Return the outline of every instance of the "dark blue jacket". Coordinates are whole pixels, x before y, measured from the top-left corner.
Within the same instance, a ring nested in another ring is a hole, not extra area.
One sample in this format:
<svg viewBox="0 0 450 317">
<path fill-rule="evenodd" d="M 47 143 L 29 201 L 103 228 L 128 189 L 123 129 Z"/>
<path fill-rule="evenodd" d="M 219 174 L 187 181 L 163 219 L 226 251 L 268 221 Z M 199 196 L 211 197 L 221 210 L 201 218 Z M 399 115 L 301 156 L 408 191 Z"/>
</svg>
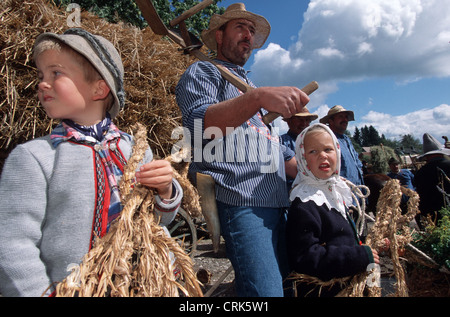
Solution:
<svg viewBox="0 0 450 317">
<path fill-rule="evenodd" d="M 292 203 L 288 213 L 287 228 L 287 248 L 289 261 L 291 268 L 295 272 L 317 277 L 324 281 L 358 274 L 366 271 L 368 265 L 375 262 L 370 247 L 361 244 L 353 225 L 334 209 L 329 210 L 326 205 L 318 206 L 312 201 L 303 203 L 297 197 Z"/>
</svg>

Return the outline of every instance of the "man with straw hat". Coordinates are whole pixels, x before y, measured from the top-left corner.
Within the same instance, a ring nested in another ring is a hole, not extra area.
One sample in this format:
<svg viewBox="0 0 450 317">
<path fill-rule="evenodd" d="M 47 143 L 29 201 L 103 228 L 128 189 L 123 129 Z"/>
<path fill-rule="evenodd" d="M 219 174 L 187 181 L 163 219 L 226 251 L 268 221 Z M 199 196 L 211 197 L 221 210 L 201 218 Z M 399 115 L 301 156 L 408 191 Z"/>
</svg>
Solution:
<svg viewBox="0 0 450 317">
<path fill-rule="evenodd" d="M 295 147 L 297 136 L 306 128 L 310 125 L 310 123 L 318 118 L 318 115 L 310 113 L 307 107 L 304 107 L 303 111 L 296 114 L 290 118 L 283 119 L 288 125 L 289 129 L 287 133 L 281 135 L 281 142 L 286 146 L 294 151 L 295 151 Z M 287 187 L 288 191 L 289 191 L 294 180 L 294 178 L 287 176 Z"/>
<path fill-rule="evenodd" d="M 281 135 L 282 143 L 290 148 L 295 152 L 295 143 L 298 135 L 306 128 L 310 125 L 310 123 L 318 118 L 318 114 L 310 113 L 307 107 L 304 107 L 303 111 L 296 114 L 290 118 L 283 119 L 288 125 L 289 129 L 287 133 Z"/>
<path fill-rule="evenodd" d="M 341 148 L 341 171 L 340 175 L 356 185 L 362 185 L 364 184 L 362 167 L 363 169 L 363 164 L 359 159 L 358 154 L 354 148 L 351 139 L 344 133 L 347 129 L 349 121 L 354 121 L 354 113 L 340 105 L 336 105 L 330 109 L 327 115 L 320 119 L 320 123 L 327 124 L 337 137 Z"/>
<path fill-rule="evenodd" d="M 419 206 L 420 214 L 416 217 L 416 221 L 421 229 L 423 228 L 420 218 L 424 219 L 427 215 L 431 215 L 433 219 L 439 219 L 443 216 L 439 212 L 444 206 L 450 207 L 450 183 L 448 179 L 450 176 L 450 149 L 444 147 L 438 140 L 428 133 L 423 134 L 423 154 L 417 158 L 420 160 L 425 160 L 426 164 L 418 170 L 415 176 L 416 190 L 420 197 Z"/>
<path fill-rule="evenodd" d="M 196 172 L 210 175 L 214 179 L 217 204 L 222 236 L 226 240 L 227 253 L 234 267 L 236 280 L 236 291 L 238 296 L 283 296 L 283 273 L 288 273 L 281 263 L 287 263 L 285 253 L 279 253 L 279 245 L 285 245 L 279 240 L 284 237 L 285 209 L 290 204 L 286 190 L 286 174 L 296 176 L 296 163 L 293 151 L 280 144 L 278 135 L 274 135 L 273 127 L 264 124 L 262 117 L 266 112 L 276 112 L 287 118 L 301 111 L 309 101 L 309 97 L 297 87 L 272 87 L 256 88 L 247 76 L 247 72 L 243 67 L 254 49 L 262 47 L 270 32 L 270 25 L 264 17 L 247 11 L 244 4 L 236 3 L 229 6 L 223 15 L 215 15 L 211 18 L 209 28 L 202 33 L 202 39 L 209 49 L 218 53 L 215 61 L 255 88 L 244 94 L 223 78 L 217 68 L 210 62 L 199 61 L 190 66 L 182 76 L 176 90 L 177 101 L 183 116 L 183 125 L 189 129 L 195 154 L 202 153 L 201 160 L 196 157 L 190 165 L 190 175 L 195 179 Z"/>
</svg>

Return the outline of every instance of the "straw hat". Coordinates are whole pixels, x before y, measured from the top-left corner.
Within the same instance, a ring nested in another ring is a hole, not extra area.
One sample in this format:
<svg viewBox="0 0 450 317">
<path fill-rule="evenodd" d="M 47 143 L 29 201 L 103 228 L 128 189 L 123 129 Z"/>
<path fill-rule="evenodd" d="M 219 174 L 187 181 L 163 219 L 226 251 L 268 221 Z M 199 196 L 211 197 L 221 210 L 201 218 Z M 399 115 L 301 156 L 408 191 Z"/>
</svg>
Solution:
<svg viewBox="0 0 450 317">
<path fill-rule="evenodd" d="M 304 107 L 302 112 L 296 114 L 292 117 L 304 117 L 312 119 L 310 120 L 312 121 L 317 119 L 318 117 L 318 115 L 313 113 L 310 113 L 307 107 Z M 286 121 L 287 119 L 285 118 L 282 120 Z"/>
<path fill-rule="evenodd" d="M 435 138 L 431 135 L 427 133 L 426 132 L 423 136 L 423 152 L 424 154 L 418 157 L 419 160 L 423 159 L 426 155 L 437 154 L 450 155 L 450 149 L 446 148 Z"/>
<path fill-rule="evenodd" d="M 255 26 L 254 44 L 253 48 L 259 48 L 263 46 L 270 32 L 271 28 L 269 22 L 262 16 L 247 11 L 243 3 L 236 3 L 227 7 L 224 13 L 221 15 L 214 14 L 210 20 L 209 28 L 203 31 L 201 35 L 203 41 L 208 48 L 214 51 L 217 51 L 217 45 L 215 35 L 216 31 L 223 25 L 231 20 L 238 19 L 245 19 L 253 22 Z"/>
<path fill-rule="evenodd" d="M 53 33 L 43 33 L 37 37 L 34 46 L 46 39 L 52 38 L 60 41 L 68 46 L 86 58 L 91 63 L 104 79 L 109 87 L 114 98 L 114 103 L 109 111 L 111 118 L 116 117 L 120 110 L 124 107 L 125 95 L 123 85 L 124 70 L 121 58 L 118 52 L 111 42 L 100 36 L 92 34 L 82 29 L 77 28 L 67 30 L 64 34 L 60 35 Z"/>
<path fill-rule="evenodd" d="M 343 107 L 340 105 L 336 105 L 329 110 L 327 115 L 320 119 L 320 123 L 324 124 L 328 123 L 329 118 L 336 114 L 344 112 L 348 114 L 348 120 L 350 121 L 354 121 L 354 115 L 353 111 L 347 110 Z"/>
</svg>

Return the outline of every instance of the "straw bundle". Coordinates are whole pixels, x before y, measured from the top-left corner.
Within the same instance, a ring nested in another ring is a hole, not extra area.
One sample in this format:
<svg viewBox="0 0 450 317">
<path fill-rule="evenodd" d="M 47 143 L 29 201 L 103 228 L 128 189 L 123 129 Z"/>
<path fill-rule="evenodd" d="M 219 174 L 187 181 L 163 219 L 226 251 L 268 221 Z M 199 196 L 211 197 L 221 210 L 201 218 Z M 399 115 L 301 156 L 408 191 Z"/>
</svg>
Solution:
<svg viewBox="0 0 450 317">
<path fill-rule="evenodd" d="M 377 214 L 374 225 L 371 230 L 367 238 L 366 242 L 372 249 L 379 250 L 386 246 L 386 238 L 390 241 L 389 249 L 391 258 L 394 268 L 394 272 L 396 279 L 396 292 L 394 296 L 404 297 L 408 296 L 408 289 L 406 283 L 404 270 L 400 262 L 399 254 L 404 252 L 405 248 L 412 239 L 412 231 L 409 225 L 419 211 L 418 207 L 419 201 L 419 197 L 417 193 L 400 185 L 398 180 L 393 179 L 388 181 L 381 191 L 377 206 Z M 406 213 L 402 216 L 400 205 L 402 194 L 408 195 L 409 199 L 407 205 L 408 208 Z M 364 289 L 361 280 L 353 288 L 353 292 L 348 296 L 361 296 Z M 368 288 L 370 296 L 380 296 L 382 290 L 374 288 Z"/>
<path fill-rule="evenodd" d="M 133 150 L 133 154 L 126 167 L 120 187 L 124 208 L 118 220 L 113 223 L 109 232 L 106 236 L 96 241 L 95 245 L 85 257 L 80 265 L 73 267 L 73 272 L 62 282 L 57 285 L 56 296 L 133 296 L 157 297 L 168 296 L 173 297 L 181 294 L 185 296 L 202 296 L 202 292 L 197 281 L 191 258 L 182 249 L 176 241 L 166 235 L 165 231 L 158 224 L 152 212 L 154 204 L 154 197 L 152 191 L 141 185 L 137 185 L 132 189 L 135 170 L 142 159 L 148 145 L 146 141 L 146 130 L 141 125 L 137 125 L 136 144 Z M 177 280 L 174 273 L 175 268 L 179 270 L 181 277 Z"/>
</svg>

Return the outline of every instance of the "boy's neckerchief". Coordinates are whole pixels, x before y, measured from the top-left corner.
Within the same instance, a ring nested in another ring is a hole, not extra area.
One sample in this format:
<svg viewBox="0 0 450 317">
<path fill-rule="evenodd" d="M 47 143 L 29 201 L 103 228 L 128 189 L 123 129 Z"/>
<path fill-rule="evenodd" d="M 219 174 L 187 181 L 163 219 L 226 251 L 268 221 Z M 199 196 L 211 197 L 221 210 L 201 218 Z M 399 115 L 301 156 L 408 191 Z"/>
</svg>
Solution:
<svg viewBox="0 0 450 317">
<path fill-rule="evenodd" d="M 112 123 L 110 119 L 106 118 L 96 127 L 73 127 L 64 120 L 51 132 L 51 139 L 52 143 L 55 148 L 63 142 L 70 141 L 91 146 L 99 157 L 102 164 L 105 170 L 110 190 L 110 201 L 107 224 L 107 231 L 111 222 L 118 216 L 122 208 L 118 183 L 123 174 L 122 170 L 119 168 L 111 157 L 110 150 L 116 150 L 117 146 L 117 141 L 121 136 L 122 132 Z M 103 131 L 100 141 L 92 134 L 100 137 L 99 131 Z M 102 232 L 96 232 L 97 235 L 101 236 Z"/>
<path fill-rule="evenodd" d="M 77 131 L 86 136 L 90 136 L 95 138 L 96 140 L 101 142 L 105 133 L 109 130 L 109 127 L 111 123 L 111 119 L 109 113 L 107 113 L 105 118 L 100 122 L 97 124 L 90 126 L 79 125 L 73 121 L 68 119 L 65 119 L 62 121 L 72 128 L 76 129 Z"/>
<path fill-rule="evenodd" d="M 92 145 L 100 144 L 111 141 L 116 138 L 120 138 L 120 131 L 112 122 L 108 114 L 106 118 L 96 125 L 90 126 L 82 126 L 70 120 L 64 120 L 51 132 L 51 139 L 52 143 L 55 148 L 62 142 L 70 140 L 80 143 L 84 143 Z"/>
</svg>

